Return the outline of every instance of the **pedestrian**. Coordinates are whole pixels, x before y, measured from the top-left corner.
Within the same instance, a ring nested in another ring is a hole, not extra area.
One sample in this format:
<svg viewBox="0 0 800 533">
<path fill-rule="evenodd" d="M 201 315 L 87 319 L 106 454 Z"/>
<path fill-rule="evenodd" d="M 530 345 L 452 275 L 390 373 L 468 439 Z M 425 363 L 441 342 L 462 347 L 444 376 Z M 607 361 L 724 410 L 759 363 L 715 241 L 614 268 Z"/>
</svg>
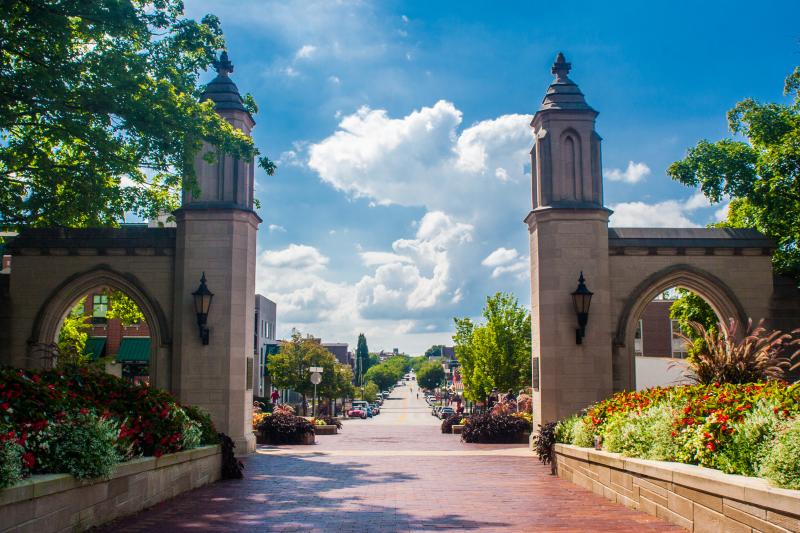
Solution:
<svg viewBox="0 0 800 533">
<path fill-rule="evenodd" d="M 516 400 L 516 396 L 512 389 L 509 389 L 505 399 L 508 403 L 517 401 Z"/>
<path fill-rule="evenodd" d="M 280 395 L 277 390 L 278 389 L 274 389 L 271 395 L 272 404 L 275 405 L 277 404 L 280 397 Z"/>
</svg>

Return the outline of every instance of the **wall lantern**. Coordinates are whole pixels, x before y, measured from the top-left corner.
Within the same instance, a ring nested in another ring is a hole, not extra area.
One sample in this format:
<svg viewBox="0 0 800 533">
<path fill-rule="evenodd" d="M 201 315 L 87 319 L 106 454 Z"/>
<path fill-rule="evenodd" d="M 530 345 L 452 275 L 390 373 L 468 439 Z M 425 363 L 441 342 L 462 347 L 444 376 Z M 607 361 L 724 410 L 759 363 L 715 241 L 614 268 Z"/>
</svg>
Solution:
<svg viewBox="0 0 800 533">
<path fill-rule="evenodd" d="M 195 309 L 200 333 L 200 337 L 203 345 L 209 345 L 209 330 L 207 324 L 207 319 L 210 307 L 214 294 L 207 288 L 205 273 L 203 272 L 198 289 L 192 293 L 194 300 Z"/>
<path fill-rule="evenodd" d="M 585 284 L 585 279 L 581 270 L 578 282 L 578 286 L 576 290 L 571 293 L 574 309 L 578 319 L 579 326 L 576 330 L 576 344 L 582 344 L 582 339 L 585 335 L 585 330 L 588 320 L 588 314 L 593 293 L 589 291 Z"/>
</svg>

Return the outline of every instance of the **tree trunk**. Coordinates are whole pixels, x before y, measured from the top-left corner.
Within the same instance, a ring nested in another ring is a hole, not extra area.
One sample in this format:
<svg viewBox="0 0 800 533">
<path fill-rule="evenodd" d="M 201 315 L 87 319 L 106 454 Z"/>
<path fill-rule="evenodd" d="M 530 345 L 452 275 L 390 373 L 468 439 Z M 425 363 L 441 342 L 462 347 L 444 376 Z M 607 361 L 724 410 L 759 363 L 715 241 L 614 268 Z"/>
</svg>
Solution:
<svg viewBox="0 0 800 533">
<path fill-rule="evenodd" d="M 307 399 L 305 394 L 303 392 L 302 397 L 302 407 L 303 415 L 301 416 L 307 416 Z"/>
</svg>

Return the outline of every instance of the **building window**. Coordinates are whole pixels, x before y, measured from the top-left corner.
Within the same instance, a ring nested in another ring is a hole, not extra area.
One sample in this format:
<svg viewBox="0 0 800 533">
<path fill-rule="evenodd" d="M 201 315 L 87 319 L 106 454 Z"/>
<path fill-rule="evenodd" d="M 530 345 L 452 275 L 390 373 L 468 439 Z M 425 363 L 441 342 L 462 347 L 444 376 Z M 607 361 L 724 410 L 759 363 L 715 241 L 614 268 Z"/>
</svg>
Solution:
<svg viewBox="0 0 800 533">
<path fill-rule="evenodd" d="M 93 306 L 92 311 L 92 324 L 104 324 L 107 322 L 108 302 L 108 294 L 97 294 L 92 296 L 92 302 Z"/>
<path fill-rule="evenodd" d="M 688 355 L 688 345 L 685 339 L 680 336 L 684 333 L 677 320 L 670 320 L 671 333 L 672 355 L 673 358 L 686 358 Z"/>
<path fill-rule="evenodd" d="M 634 341 L 634 347 L 635 355 L 639 356 L 643 355 L 643 321 L 644 320 L 640 319 L 637 324 Z"/>
</svg>

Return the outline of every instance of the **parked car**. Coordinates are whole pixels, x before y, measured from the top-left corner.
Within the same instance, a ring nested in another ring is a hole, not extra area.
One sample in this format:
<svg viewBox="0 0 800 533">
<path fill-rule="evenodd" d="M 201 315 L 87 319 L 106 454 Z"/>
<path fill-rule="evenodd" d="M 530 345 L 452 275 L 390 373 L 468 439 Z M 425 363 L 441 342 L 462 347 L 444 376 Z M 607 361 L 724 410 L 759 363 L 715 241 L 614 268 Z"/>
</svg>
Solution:
<svg viewBox="0 0 800 533">
<path fill-rule="evenodd" d="M 378 404 L 376 403 L 372 403 L 371 406 L 374 415 L 379 415 L 380 413 L 380 408 Z"/>
<path fill-rule="evenodd" d="M 438 416 L 440 419 L 444 419 L 451 415 L 455 414 L 455 410 L 452 407 L 446 406 L 439 409 Z"/>
<path fill-rule="evenodd" d="M 388 391 L 384 391 L 380 394 L 382 394 L 383 398 L 388 398 L 390 396 L 390 392 Z"/>
<path fill-rule="evenodd" d="M 353 408 L 348 411 L 347 412 L 347 416 L 349 417 L 365 419 L 367 418 L 367 413 L 364 409 L 358 408 Z"/>
<path fill-rule="evenodd" d="M 433 406 L 431 413 L 432 416 L 434 416 L 438 417 L 439 415 L 438 413 L 441 408 L 441 406 L 437 405 L 435 406 Z"/>
</svg>

